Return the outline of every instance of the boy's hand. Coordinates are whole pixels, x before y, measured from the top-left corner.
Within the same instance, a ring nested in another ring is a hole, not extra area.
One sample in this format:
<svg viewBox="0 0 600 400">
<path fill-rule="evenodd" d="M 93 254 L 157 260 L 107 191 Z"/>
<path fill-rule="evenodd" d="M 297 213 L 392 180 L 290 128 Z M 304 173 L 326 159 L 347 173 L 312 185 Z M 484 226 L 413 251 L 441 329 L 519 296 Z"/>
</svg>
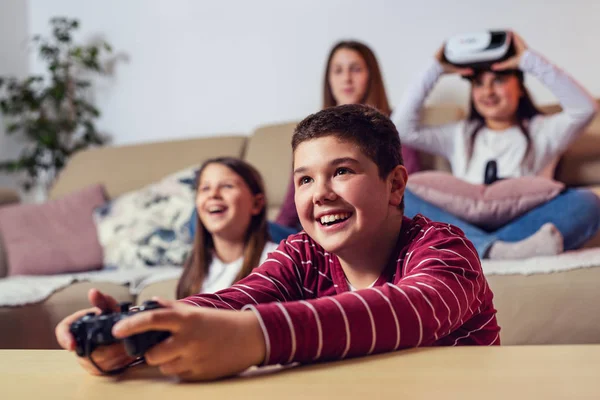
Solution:
<svg viewBox="0 0 600 400">
<path fill-rule="evenodd" d="M 94 307 L 76 312 L 65 318 L 59 323 L 55 329 L 55 336 L 60 346 L 65 349 L 71 351 L 75 351 L 75 341 L 70 332 L 70 325 L 76 320 L 88 313 L 93 312 L 97 314 L 107 310 L 118 312 L 119 308 L 117 301 L 113 298 L 102 293 L 95 289 L 91 289 L 88 294 L 88 299 Z M 110 370 L 122 367 L 135 360 L 127 355 L 122 343 L 109 346 L 103 346 L 99 348 L 92 353 L 92 357 L 97 364 L 104 370 Z M 100 373 L 91 363 L 88 358 L 81 357 L 77 356 L 77 360 L 83 368 L 93 375 L 100 375 Z"/>
<path fill-rule="evenodd" d="M 113 329 L 113 336 L 122 338 L 150 330 L 166 330 L 172 333 L 170 337 L 148 350 L 145 355 L 146 362 L 150 365 L 158 366 L 163 374 L 177 376 L 184 380 L 209 380 L 237 374 L 252 366 L 263 363 L 266 353 L 264 336 L 255 313 L 250 311 L 244 312 L 201 308 L 178 302 L 158 300 L 165 308 L 137 314 L 118 322 Z"/>
</svg>

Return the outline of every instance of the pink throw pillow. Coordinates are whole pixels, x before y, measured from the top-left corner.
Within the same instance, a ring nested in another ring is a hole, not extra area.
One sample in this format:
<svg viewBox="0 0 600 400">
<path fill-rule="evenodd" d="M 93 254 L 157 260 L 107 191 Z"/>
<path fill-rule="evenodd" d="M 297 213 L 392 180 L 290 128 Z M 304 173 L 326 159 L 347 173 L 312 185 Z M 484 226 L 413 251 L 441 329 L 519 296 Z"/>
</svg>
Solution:
<svg viewBox="0 0 600 400">
<path fill-rule="evenodd" d="M 469 183 L 446 172 L 434 171 L 426 171 L 411 174 L 406 185 L 415 195 L 438 207 L 443 209 L 460 218 L 475 225 L 489 229 L 495 229 L 504 225 L 511 220 L 552 199 L 564 190 L 564 184 L 547 178 L 539 177 L 527 177 L 503 179 L 489 185 Z"/>
<path fill-rule="evenodd" d="M 71 272 L 79 272 L 100 269 L 103 264 L 102 249 L 97 238 L 96 228 L 93 219 L 93 209 L 105 203 L 106 197 L 104 186 L 97 184 L 44 204 L 17 204 L 0 208 L 0 232 L 5 248 L 8 265 L 8 275 L 48 275 Z"/>
</svg>

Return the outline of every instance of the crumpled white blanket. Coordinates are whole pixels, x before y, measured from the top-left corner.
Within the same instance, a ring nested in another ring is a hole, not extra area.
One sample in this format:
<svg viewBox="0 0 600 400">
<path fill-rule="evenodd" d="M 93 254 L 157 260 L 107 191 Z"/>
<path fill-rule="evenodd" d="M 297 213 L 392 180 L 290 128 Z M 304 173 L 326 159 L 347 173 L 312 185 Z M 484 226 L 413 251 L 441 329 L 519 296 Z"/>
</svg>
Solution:
<svg viewBox="0 0 600 400">
<path fill-rule="evenodd" d="M 482 268 L 486 276 L 493 275 L 513 275 L 515 274 L 526 275 L 559 272 L 581 268 L 600 267 L 600 248 L 590 248 L 565 252 L 556 256 L 542 256 L 519 260 L 482 260 Z"/>
<path fill-rule="evenodd" d="M 181 267 L 158 267 L 138 268 L 130 270 L 125 269 L 113 270 L 103 270 L 81 273 L 46 276 L 13 276 L 0 279 L 0 306 L 19 306 L 43 301 L 55 292 L 75 282 L 87 281 L 94 282 L 109 282 L 128 286 L 130 291 L 134 295 L 151 283 L 169 279 L 178 278 L 182 271 Z"/>
</svg>

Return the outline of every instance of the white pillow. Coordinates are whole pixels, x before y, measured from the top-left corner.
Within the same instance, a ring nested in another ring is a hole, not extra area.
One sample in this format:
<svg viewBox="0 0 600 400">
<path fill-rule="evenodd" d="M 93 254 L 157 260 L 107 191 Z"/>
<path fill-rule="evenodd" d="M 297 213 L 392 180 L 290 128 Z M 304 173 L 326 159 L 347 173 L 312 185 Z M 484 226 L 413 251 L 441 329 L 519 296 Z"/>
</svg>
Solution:
<svg viewBox="0 0 600 400">
<path fill-rule="evenodd" d="M 186 169 L 166 177 L 158 182 L 120 196 L 95 210 L 94 217 L 99 241 L 103 249 L 104 267 L 110 269 L 129 269 L 152 266 L 181 266 L 191 248 L 192 239 L 189 232 L 189 221 L 195 206 L 195 196 L 194 183 L 197 166 Z"/>
</svg>

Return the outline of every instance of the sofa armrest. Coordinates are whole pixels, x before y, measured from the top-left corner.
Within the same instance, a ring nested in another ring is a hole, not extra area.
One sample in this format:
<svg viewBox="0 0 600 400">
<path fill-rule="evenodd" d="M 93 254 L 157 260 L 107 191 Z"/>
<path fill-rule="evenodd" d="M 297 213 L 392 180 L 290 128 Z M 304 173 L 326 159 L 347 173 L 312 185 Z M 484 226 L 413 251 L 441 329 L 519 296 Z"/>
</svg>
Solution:
<svg viewBox="0 0 600 400">
<path fill-rule="evenodd" d="M 0 206 L 8 204 L 15 203 L 20 201 L 20 197 L 18 193 L 14 190 L 0 187 Z"/>
</svg>

